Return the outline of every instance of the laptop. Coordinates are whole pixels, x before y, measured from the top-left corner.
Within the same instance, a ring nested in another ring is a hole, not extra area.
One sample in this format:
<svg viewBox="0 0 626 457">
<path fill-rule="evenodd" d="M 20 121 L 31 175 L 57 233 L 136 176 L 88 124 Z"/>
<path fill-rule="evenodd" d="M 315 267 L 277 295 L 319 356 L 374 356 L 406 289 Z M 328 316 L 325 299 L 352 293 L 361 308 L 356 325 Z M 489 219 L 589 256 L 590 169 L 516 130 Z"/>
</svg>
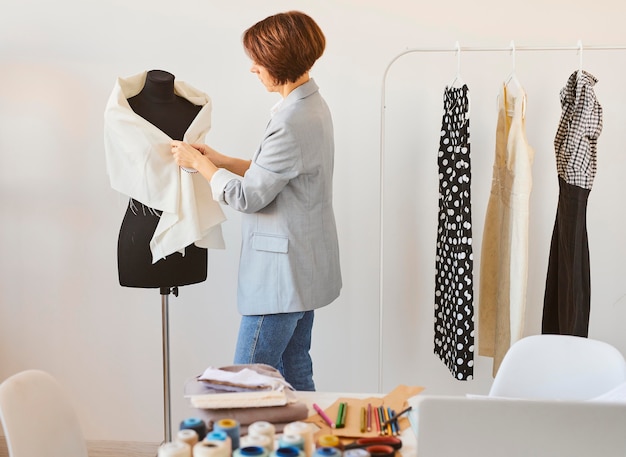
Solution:
<svg viewBox="0 0 626 457">
<path fill-rule="evenodd" d="M 487 397 L 418 396 L 413 409 L 412 425 L 417 438 L 417 457 L 599 457 L 626 457 L 626 404 L 622 403 L 545 400 L 524 400 Z"/>
</svg>

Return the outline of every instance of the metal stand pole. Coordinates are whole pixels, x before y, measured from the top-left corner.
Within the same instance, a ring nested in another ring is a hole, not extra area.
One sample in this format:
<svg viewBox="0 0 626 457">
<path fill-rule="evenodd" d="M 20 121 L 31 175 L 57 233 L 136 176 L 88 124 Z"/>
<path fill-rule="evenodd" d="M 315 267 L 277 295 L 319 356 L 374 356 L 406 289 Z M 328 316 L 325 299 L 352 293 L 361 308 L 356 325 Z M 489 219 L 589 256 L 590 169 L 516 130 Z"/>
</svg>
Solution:
<svg viewBox="0 0 626 457">
<path fill-rule="evenodd" d="M 178 287 L 169 288 L 165 287 L 160 289 L 162 309 L 162 343 L 163 365 L 163 380 L 164 420 L 164 439 L 166 443 L 172 441 L 171 422 L 170 380 L 169 351 L 169 294 L 172 293 L 178 297 Z"/>
</svg>

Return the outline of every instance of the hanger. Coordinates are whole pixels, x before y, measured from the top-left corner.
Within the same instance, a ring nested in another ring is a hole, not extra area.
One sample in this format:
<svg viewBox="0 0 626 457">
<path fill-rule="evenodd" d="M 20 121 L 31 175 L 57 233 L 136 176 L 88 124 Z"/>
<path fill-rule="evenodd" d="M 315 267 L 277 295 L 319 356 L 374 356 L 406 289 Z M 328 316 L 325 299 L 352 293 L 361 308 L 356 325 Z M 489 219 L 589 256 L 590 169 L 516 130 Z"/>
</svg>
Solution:
<svg viewBox="0 0 626 457">
<path fill-rule="evenodd" d="M 507 87 L 511 84 L 516 88 L 520 88 L 521 86 L 516 76 L 516 50 L 515 45 L 512 39 L 510 43 L 511 51 L 511 71 L 505 83 Z"/>
<path fill-rule="evenodd" d="M 462 78 L 460 69 L 461 65 L 461 48 L 458 40 L 455 43 L 456 54 L 457 60 L 457 71 L 455 77 L 451 83 L 446 88 L 459 87 L 464 87 L 465 83 Z M 468 94 L 468 99 L 467 114 L 469 117 L 470 108 L 471 104 L 471 100 Z"/>
<path fill-rule="evenodd" d="M 511 71 L 509 75 L 504 84 L 506 91 L 516 97 L 522 93 L 524 98 L 521 100 L 522 106 L 522 117 L 525 117 L 526 97 L 523 93 L 523 89 L 521 84 L 517 78 L 516 73 L 516 50 L 515 45 L 512 39 L 510 43 L 511 53 Z"/>
<path fill-rule="evenodd" d="M 461 65 L 461 48 L 458 40 L 455 43 L 456 54 L 457 60 L 457 71 L 455 77 L 452 82 L 447 87 L 461 87 L 465 84 L 461 77 L 461 73 L 460 69 Z"/>
<path fill-rule="evenodd" d="M 580 78 L 581 75 L 583 71 L 583 47 L 582 40 L 579 39 L 577 43 L 578 47 L 579 62 L 578 77 Z"/>
</svg>

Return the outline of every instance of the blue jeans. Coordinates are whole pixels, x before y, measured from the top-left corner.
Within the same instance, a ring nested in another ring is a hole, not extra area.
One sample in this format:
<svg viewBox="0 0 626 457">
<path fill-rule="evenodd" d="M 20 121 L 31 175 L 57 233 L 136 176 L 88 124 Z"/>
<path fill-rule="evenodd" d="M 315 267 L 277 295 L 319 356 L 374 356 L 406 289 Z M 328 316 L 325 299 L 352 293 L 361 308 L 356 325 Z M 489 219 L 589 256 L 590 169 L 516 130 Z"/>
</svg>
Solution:
<svg viewBox="0 0 626 457">
<path fill-rule="evenodd" d="M 298 391 L 314 391 L 315 387 L 313 379 L 312 362 L 309 352 L 311 344 L 311 338 L 314 315 L 313 311 L 279 314 L 242 316 L 234 360 L 235 364 L 263 363 L 278 369 L 285 379 Z"/>
</svg>

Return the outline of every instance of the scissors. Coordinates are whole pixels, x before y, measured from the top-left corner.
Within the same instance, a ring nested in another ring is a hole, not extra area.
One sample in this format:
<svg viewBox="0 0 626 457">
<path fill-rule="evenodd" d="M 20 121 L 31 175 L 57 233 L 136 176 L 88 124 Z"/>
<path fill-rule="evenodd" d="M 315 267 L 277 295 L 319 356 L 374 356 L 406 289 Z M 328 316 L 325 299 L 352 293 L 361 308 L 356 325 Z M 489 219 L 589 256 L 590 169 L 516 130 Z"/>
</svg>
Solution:
<svg viewBox="0 0 626 457">
<path fill-rule="evenodd" d="M 395 450 L 399 450 L 402 446 L 402 442 L 399 438 L 391 436 L 380 436 L 378 437 L 360 438 L 355 441 L 344 446 L 345 450 L 361 448 L 367 448 L 373 446 L 389 446 Z"/>
</svg>

